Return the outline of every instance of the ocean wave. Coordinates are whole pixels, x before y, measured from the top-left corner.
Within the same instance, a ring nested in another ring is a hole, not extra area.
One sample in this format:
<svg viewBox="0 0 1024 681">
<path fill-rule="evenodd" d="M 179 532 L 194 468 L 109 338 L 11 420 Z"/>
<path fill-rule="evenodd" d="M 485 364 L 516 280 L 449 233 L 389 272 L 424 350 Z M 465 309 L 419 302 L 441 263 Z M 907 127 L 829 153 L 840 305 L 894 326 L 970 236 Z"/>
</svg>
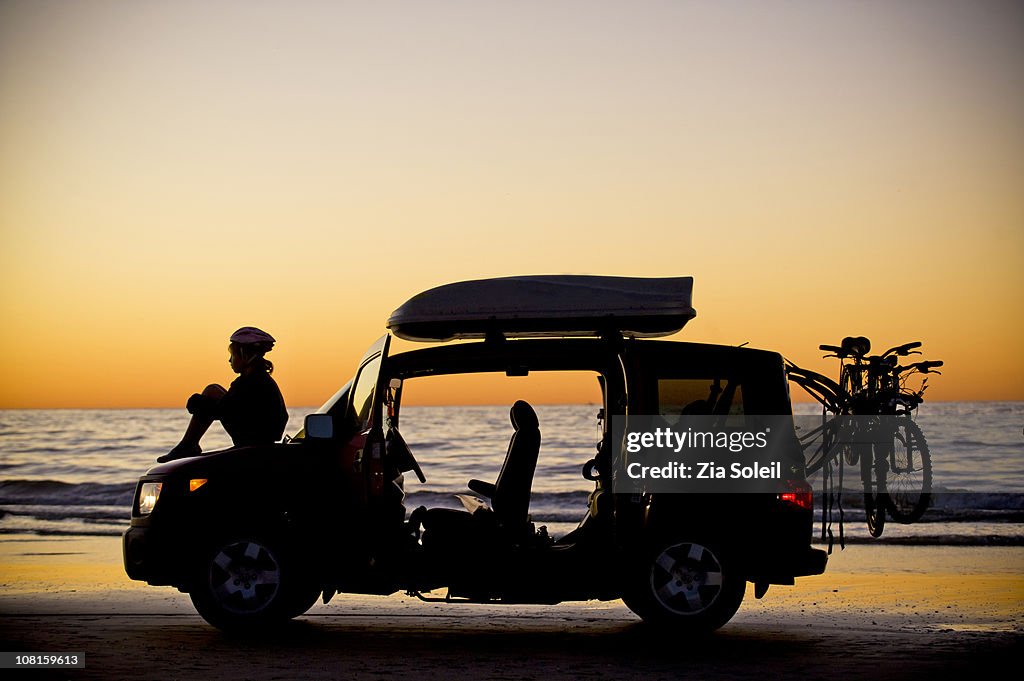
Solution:
<svg viewBox="0 0 1024 681">
<path fill-rule="evenodd" d="M 55 480 L 9 480 L 0 482 L 0 505 L 40 505 L 105 506 L 120 505 L 126 507 L 130 506 L 136 485 L 132 483 L 109 484 L 88 482 L 82 483 L 72 483 Z"/>
<path fill-rule="evenodd" d="M 93 506 L 130 507 L 136 483 L 73 483 L 57 480 L 0 480 L 0 505 L 14 506 L 19 505 L 88 507 Z M 1024 493 L 1010 492 L 974 492 L 967 490 L 941 488 L 933 493 L 929 513 L 941 512 L 965 518 L 990 518 L 992 512 L 1024 513 Z M 589 491 L 572 490 L 568 491 L 534 491 L 531 497 L 531 507 L 573 510 L 585 506 Z M 458 505 L 456 494 L 476 495 L 466 487 L 450 489 L 419 489 L 407 491 L 407 500 L 419 505 L 434 506 Z M 848 510 L 862 509 L 863 495 L 859 490 L 845 490 L 842 496 L 842 506 Z M 816 494 L 816 506 L 821 506 L 821 494 Z"/>
<path fill-rule="evenodd" d="M 1015 511 L 1024 512 L 1024 493 L 1014 492 L 976 492 L 943 488 L 939 488 L 931 493 L 930 510 L 959 511 Z M 840 499 L 844 508 L 853 509 L 863 508 L 864 496 L 862 490 L 844 489 Z M 815 491 L 815 505 L 821 507 L 822 495 Z"/>
<path fill-rule="evenodd" d="M 976 440 L 960 440 L 954 439 L 952 440 L 947 440 L 941 443 L 943 448 L 947 450 L 955 448 L 958 449 L 962 448 L 966 449 L 987 448 L 1003 448 L 1020 450 L 1021 446 L 1021 442 L 995 442 Z"/>
<path fill-rule="evenodd" d="M 44 536 L 120 536 L 125 528 L 107 527 L 97 527 L 93 528 L 81 527 L 11 527 L 0 524 L 0 535 L 29 534 Z"/>
<path fill-rule="evenodd" d="M 1024 493 L 1008 492 L 975 492 L 964 490 L 956 490 L 940 489 L 932 493 L 932 507 L 951 510 L 962 509 L 1015 510 L 1024 512 Z"/>
<path fill-rule="evenodd" d="M 187 421 L 187 412 L 179 408 L 167 410 L 0 410 L 0 533 L 29 532 L 59 535 L 91 534 L 116 535 L 126 526 L 138 475 L 152 466 L 155 456 L 168 450 Z M 888 524 L 881 542 L 983 545 L 1018 545 L 1024 533 L 1024 469 L 1021 463 L 1020 415 L 1024 413 L 1024 402 L 1012 403 L 929 403 L 919 422 L 930 444 L 935 472 L 932 504 L 919 522 L 911 526 Z M 431 481 L 423 486 L 406 475 L 407 512 L 419 506 L 462 508 L 454 493 L 473 494 L 465 486 L 470 477 L 491 480 L 497 475 L 511 434 L 507 405 L 466 407 L 420 407 L 403 410 L 403 433 Z M 592 456 L 595 430 L 592 404 L 539 408 L 544 436 L 530 507 L 535 524 L 574 526 L 585 514 L 592 485 L 580 477 L 581 463 Z M 867 537 L 858 470 L 847 470 L 842 501 L 847 532 Z M 210 452 L 229 445 L 227 435 L 215 427 L 203 441 L 203 449 Z M 822 498 L 820 477 L 814 484 L 816 517 L 820 527 Z M 310 408 L 292 409 L 291 433 Z M 820 415 L 820 409 L 795 404 L 796 409 Z"/>
<path fill-rule="evenodd" d="M 531 508 L 540 505 L 551 505 L 558 506 L 570 504 L 585 504 L 589 496 L 589 492 L 571 491 L 563 492 L 534 492 L 531 496 Z M 453 499 L 456 494 L 464 494 L 472 496 L 480 496 L 467 488 L 451 490 L 416 490 L 407 493 L 406 500 L 415 499 L 417 503 L 421 503 L 428 506 L 432 504 Z"/>
<path fill-rule="evenodd" d="M 918 526 L 926 526 L 940 523 L 965 525 L 981 523 L 1000 524 L 1021 524 L 1024 532 L 1024 512 L 1013 510 L 968 509 L 951 511 L 942 509 L 930 508 L 925 511 L 923 516 L 911 525 Z M 844 505 L 842 509 L 843 518 L 846 523 L 863 523 L 866 517 L 863 508 Z M 836 523 L 839 519 L 839 506 L 832 508 L 831 518 Z M 815 512 L 815 522 L 820 522 L 823 516 L 822 512 L 819 507 Z"/>
<path fill-rule="evenodd" d="M 861 545 L 870 544 L 916 546 L 934 545 L 941 546 L 1024 546 L 1024 534 L 1018 535 L 945 535 L 916 534 L 911 536 L 884 536 L 877 538 L 866 536 L 853 536 L 847 535 L 844 539 L 845 545 Z M 820 548 L 826 546 L 827 542 L 816 537 L 811 543 Z M 840 550 L 838 532 L 836 529 L 833 544 L 833 550 Z"/>
<path fill-rule="evenodd" d="M 43 520 L 77 520 L 87 523 L 128 521 L 130 514 L 130 506 L 77 506 L 55 505 L 51 506 L 33 505 L 12 505 L 0 510 L 0 517 L 6 517 L 10 519 L 22 517 Z"/>
</svg>

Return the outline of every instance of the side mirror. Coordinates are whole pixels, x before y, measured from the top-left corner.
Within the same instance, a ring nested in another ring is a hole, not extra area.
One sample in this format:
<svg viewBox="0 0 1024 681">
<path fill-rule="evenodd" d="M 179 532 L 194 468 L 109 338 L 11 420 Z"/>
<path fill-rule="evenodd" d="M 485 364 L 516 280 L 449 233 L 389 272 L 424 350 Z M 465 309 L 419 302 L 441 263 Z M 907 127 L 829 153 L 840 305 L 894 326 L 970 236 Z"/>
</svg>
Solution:
<svg viewBox="0 0 1024 681">
<path fill-rule="evenodd" d="M 304 425 L 305 435 L 307 439 L 318 440 L 325 440 L 333 438 L 333 416 L 329 414 L 318 413 L 316 414 L 310 414 L 305 417 Z"/>
</svg>

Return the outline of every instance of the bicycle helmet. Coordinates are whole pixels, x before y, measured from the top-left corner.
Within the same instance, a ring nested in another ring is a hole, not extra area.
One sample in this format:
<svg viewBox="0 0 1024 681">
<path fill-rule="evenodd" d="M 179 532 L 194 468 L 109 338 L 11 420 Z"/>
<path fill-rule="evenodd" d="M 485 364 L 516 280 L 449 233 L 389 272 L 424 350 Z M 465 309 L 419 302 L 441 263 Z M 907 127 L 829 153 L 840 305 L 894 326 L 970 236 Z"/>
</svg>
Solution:
<svg viewBox="0 0 1024 681">
<path fill-rule="evenodd" d="M 263 347 L 265 352 L 270 350 L 276 341 L 271 335 L 255 327 L 247 326 L 239 329 L 232 334 L 229 341 L 241 345 L 259 345 Z"/>
</svg>

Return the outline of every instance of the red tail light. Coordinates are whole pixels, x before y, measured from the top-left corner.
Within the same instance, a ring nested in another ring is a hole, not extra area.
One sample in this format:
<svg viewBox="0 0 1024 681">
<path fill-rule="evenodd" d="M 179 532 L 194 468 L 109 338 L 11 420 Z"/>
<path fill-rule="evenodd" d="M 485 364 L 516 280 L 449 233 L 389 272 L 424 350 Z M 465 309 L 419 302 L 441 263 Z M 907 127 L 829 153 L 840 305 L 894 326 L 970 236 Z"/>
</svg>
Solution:
<svg viewBox="0 0 1024 681">
<path fill-rule="evenodd" d="M 813 510 L 813 492 L 811 486 L 805 481 L 791 480 L 786 482 L 791 491 L 780 493 L 778 497 L 780 501 L 792 504 L 807 510 Z"/>
</svg>

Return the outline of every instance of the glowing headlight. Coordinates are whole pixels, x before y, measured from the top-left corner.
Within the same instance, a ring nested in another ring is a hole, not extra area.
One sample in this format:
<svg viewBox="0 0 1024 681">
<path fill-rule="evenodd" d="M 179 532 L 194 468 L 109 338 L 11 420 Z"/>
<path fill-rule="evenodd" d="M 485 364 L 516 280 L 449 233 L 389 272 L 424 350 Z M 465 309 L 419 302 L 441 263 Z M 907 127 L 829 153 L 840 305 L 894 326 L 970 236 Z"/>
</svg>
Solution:
<svg viewBox="0 0 1024 681">
<path fill-rule="evenodd" d="M 162 487 L 162 483 L 147 482 L 142 484 L 139 495 L 139 514 L 144 516 L 152 513 L 160 494 Z"/>
</svg>

